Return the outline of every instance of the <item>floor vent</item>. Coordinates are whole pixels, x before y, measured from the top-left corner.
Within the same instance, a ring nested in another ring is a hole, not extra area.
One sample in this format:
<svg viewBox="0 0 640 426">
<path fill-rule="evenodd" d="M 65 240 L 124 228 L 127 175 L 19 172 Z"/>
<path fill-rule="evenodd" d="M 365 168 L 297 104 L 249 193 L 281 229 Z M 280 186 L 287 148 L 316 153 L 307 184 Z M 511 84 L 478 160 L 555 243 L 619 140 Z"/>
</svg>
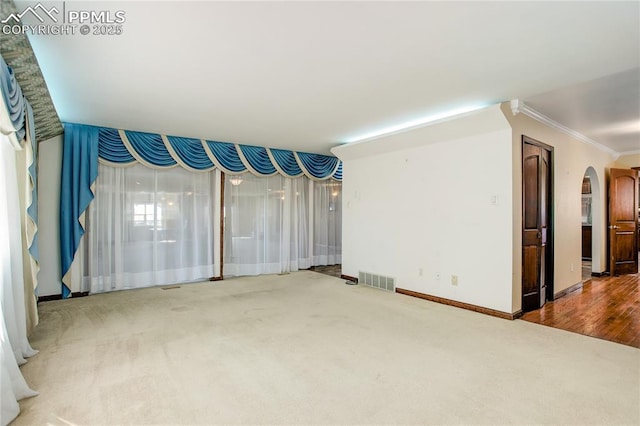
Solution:
<svg viewBox="0 0 640 426">
<path fill-rule="evenodd" d="M 169 286 L 161 287 L 162 290 L 167 290 L 178 289 L 182 287 L 179 285 L 172 285 L 174 286 Z"/>
<path fill-rule="evenodd" d="M 367 272 L 360 271 L 358 283 L 385 290 L 391 291 L 395 291 L 395 278 L 388 277 Z"/>
</svg>

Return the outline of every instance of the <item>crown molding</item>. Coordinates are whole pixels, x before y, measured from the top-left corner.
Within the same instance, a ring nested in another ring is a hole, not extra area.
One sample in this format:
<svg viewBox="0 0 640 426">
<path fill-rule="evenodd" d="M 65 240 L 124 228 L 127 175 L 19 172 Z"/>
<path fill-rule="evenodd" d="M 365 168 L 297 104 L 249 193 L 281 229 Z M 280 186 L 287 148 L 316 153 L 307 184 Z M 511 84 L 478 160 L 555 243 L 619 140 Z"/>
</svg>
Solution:
<svg viewBox="0 0 640 426">
<path fill-rule="evenodd" d="M 600 143 L 593 140 L 578 132 L 563 125 L 548 117 L 527 105 L 521 99 L 515 99 L 510 101 L 511 111 L 514 116 L 521 113 L 532 118 L 537 121 L 583 142 L 593 146 L 607 153 L 617 159 L 622 154 Z"/>
</svg>

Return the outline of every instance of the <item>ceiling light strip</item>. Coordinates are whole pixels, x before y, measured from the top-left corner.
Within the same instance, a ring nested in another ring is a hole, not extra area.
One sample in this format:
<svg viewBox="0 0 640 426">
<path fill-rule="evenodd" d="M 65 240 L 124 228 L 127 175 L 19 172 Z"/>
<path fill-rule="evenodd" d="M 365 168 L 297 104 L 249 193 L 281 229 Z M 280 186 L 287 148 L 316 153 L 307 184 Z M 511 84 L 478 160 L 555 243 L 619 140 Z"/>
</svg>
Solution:
<svg viewBox="0 0 640 426">
<path fill-rule="evenodd" d="M 483 104 L 464 107 L 424 117 L 380 130 L 349 139 L 344 142 L 349 143 L 363 142 L 408 131 L 454 119 L 460 118 L 468 114 L 487 107 L 487 104 Z"/>
</svg>

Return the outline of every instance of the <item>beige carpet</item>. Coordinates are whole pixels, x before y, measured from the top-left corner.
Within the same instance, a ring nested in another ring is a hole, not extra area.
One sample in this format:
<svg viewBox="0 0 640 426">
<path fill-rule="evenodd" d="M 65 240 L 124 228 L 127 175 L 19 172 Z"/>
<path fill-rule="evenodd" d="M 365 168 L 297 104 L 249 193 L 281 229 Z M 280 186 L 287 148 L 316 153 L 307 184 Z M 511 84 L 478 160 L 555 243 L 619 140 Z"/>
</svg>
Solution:
<svg viewBox="0 0 640 426">
<path fill-rule="evenodd" d="M 640 424 L 640 351 L 633 348 L 520 321 L 508 321 L 362 286 L 347 286 L 339 279 L 307 271 L 288 275 L 230 279 L 222 282 L 185 285 L 168 291 L 157 288 L 120 292 L 40 304 L 41 323 L 30 341 L 40 352 L 22 368 L 28 382 L 41 395 L 22 402 L 16 425 L 167 424 L 289 424 L 380 424 Z"/>
</svg>

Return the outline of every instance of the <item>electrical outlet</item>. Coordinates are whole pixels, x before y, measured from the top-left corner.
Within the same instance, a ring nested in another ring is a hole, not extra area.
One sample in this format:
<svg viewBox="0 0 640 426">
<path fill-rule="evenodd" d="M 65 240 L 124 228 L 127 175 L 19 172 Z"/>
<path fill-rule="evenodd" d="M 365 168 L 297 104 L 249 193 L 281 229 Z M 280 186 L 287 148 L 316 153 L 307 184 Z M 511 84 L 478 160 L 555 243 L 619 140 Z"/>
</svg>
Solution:
<svg viewBox="0 0 640 426">
<path fill-rule="evenodd" d="M 420 275 L 418 276 L 423 276 L 423 268 L 419 268 L 418 274 Z"/>
<path fill-rule="evenodd" d="M 574 265 L 572 262 L 570 265 L 570 271 L 573 272 L 574 270 Z"/>
<path fill-rule="evenodd" d="M 441 275 L 440 272 L 436 272 L 435 274 L 435 278 L 436 280 L 440 280 L 441 279 Z"/>
<path fill-rule="evenodd" d="M 456 275 L 452 275 L 451 278 L 451 283 L 453 286 L 457 286 L 458 284 L 458 276 Z"/>
</svg>

